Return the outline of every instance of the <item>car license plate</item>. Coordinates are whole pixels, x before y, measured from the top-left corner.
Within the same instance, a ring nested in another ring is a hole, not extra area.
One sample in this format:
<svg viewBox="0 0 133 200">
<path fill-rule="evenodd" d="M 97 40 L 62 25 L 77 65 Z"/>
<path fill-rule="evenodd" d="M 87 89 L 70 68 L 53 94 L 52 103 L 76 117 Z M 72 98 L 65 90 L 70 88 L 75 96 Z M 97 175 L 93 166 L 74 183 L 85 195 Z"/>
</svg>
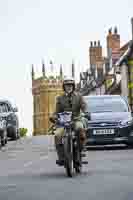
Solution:
<svg viewBox="0 0 133 200">
<path fill-rule="evenodd" d="M 95 135 L 99 135 L 110 134 L 114 134 L 114 129 L 100 129 L 96 130 L 93 130 L 93 134 Z"/>
</svg>

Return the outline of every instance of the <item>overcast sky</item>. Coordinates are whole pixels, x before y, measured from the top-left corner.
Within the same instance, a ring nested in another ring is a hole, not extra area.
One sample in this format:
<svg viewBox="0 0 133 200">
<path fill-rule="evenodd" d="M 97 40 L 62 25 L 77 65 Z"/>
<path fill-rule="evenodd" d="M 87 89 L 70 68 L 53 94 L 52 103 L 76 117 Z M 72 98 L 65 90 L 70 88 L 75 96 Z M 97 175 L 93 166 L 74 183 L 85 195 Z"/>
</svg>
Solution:
<svg viewBox="0 0 133 200">
<path fill-rule="evenodd" d="M 61 63 L 63 64 L 65 73 L 69 73 L 71 63 L 73 58 L 75 60 L 77 76 L 79 76 L 79 71 L 86 69 L 89 62 L 88 48 L 91 40 L 100 40 L 104 50 L 106 47 L 106 36 L 109 28 L 112 27 L 117 26 L 121 36 L 121 43 L 123 44 L 131 38 L 131 24 L 130 19 L 133 15 L 133 0 L 113 0 L 109 1 L 105 0 L 29 0 L 1 0 L 0 3 L 0 98 L 7 98 L 17 105 L 19 110 L 20 126 L 29 128 L 29 135 L 32 129 L 32 106 L 31 79 L 30 73 L 32 62 L 35 66 L 36 76 L 40 76 L 41 72 L 41 59 L 44 58 L 46 65 L 46 70 L 50 72 L 49 65 L 50 58 L 56 65 L 56 71 L 58 71 L 58 67 Z"/>
</svg>

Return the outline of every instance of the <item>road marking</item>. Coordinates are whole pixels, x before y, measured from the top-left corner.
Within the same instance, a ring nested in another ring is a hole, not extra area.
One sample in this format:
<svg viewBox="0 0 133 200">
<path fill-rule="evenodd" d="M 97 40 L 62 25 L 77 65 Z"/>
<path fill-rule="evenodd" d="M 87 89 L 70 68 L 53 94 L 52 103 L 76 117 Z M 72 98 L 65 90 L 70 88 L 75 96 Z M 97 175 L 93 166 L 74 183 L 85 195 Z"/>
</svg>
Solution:
<svg viewBox="0 0 133 200">
<path fill-rule="evenodd" d="M 27 162 L 24 164 L 24 167 L 27 167 L 33 164 L 33 162 L 31 161 Z"/>
<path fill-rule="evenodd" d="M 27 167 L 32 165 L 33 164 L 37 163 L 38 161 L 38 160 L 36 161 L 29 161 L 24 164 L 24 167 Z M 48 159 L 48 155 L 47 155 L 40 157 L 40 159 L 39 160 L 43 160 Z"/>
<path fill-rule="evenodd" d="M 17 185 L 18 184 L 8 184 L 4 185 L 0 185 L 0 189 L 16 189 Z"/>
<path fill-rule="evenodd" d="M 40 157 L 40 160 L 43 160 L 48 159 L 49 156 L 47 155 Z"/>
</svg>

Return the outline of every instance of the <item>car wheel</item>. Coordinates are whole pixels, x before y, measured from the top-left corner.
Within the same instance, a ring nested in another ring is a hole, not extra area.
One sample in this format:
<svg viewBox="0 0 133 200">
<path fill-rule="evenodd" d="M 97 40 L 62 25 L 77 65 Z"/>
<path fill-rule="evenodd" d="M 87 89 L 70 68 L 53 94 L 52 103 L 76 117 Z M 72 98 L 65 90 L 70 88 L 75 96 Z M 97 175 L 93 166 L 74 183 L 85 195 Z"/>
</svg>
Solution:
<svg viewBox="0 0 133 200">
<path fill-rule="evenodd" d="M 12 139 L 15 140 L 17 140 L 17 132 L 15 128 L 12 128 L 12 132 L 11 136 L 12 134 Z"/>
<path fill-rule="evenodd" d="M 1 139 L 1 146 L 5 146 L 6 142 L 5 144 L 5 139 Z"/>
<path fill-rule="evenodd" d="M 17 140 L 17 133 L 18 132 L 14 131 L 13 136 L 13 140 Z"/>
<path fill-rule="evenodd" d="M 17 139 L 20 139 L 20 134 L 18 130 L 17 133 Z"/>
<path fill-rule="evenodd" d="M 5 142 L 5 144 L 7 144 L 7 140 L 8 141 L 6 137 Z"/>
<path fill-rule="evenodd" d="M 133 144 L 128 144 L 128 148 L 133 148 Z"/>
<path fill-rule="evenodd" d="M 6 130 L 5 130 L 2 135 L 1 140 L 1 146 L 5 146 L 7 142 L 7 134 Z"/>
</svg>

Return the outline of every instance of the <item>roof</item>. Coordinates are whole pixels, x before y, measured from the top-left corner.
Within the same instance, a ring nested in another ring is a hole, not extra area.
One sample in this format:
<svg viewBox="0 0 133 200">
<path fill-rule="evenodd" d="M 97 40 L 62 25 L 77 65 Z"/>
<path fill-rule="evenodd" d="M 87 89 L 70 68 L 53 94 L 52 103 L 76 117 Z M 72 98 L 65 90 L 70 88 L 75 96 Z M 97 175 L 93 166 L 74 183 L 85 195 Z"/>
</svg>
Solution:
<svg viewBox="0 0 133 200">
<path fill-rule="evenodd" d="M 112 87 L 109 87 L 108 91 L 107 89 L 107 94 L 110 94 L 119 88 L 121 89 L 120 85 L 121 87 L 121 80 L 117 85 L 115 81 L 111 86 Z"/>
<path fill-rule="evenodd" d="M 125 52 L 116 63 L 115 65 L 117 66 L 121 66 L 122 64 L 127 58 L 130 54 L 132 49 L 133 49 L 133 40 L 131 41 L 130 42 L 128 48 Z"/>
<path fill-rule="evenodd" d="M 126 50 L 128 47 L 131 41 L 132 40 L 129 41 L 120 48 L 120 51 Z"/>
<path fill-rule="evenodd" d="M 0 98 L 0 102 L 11 102 L 9 100 L 4 98 Z"/>
<path fill-rule="evenodd" d="M 80 91 L 82 95 L 86 95 L 90 93 L 92 91 L 97 90 L 95 89 L 101 87 L 104 83 L 106 79 L 107 74 L 105 74 L 102 80 L 98 82 L 95 80 L 91 80 L 93 81 L 91 82 L 96 81 L 96 85 L 94 86 L 90 83 L 88 86 L 87 83 L 85 84 L 84 89 L 83 87 Z"/>
<path fill-rule="evenodd" d="M 6 103 L 10 105 L 11 106 L 14 104 L 10 103 L 12 102 L 8 100 L 3 98 L 3 100 L 1 97 L 0 102 L 1 103 Z"/>
</svg>

